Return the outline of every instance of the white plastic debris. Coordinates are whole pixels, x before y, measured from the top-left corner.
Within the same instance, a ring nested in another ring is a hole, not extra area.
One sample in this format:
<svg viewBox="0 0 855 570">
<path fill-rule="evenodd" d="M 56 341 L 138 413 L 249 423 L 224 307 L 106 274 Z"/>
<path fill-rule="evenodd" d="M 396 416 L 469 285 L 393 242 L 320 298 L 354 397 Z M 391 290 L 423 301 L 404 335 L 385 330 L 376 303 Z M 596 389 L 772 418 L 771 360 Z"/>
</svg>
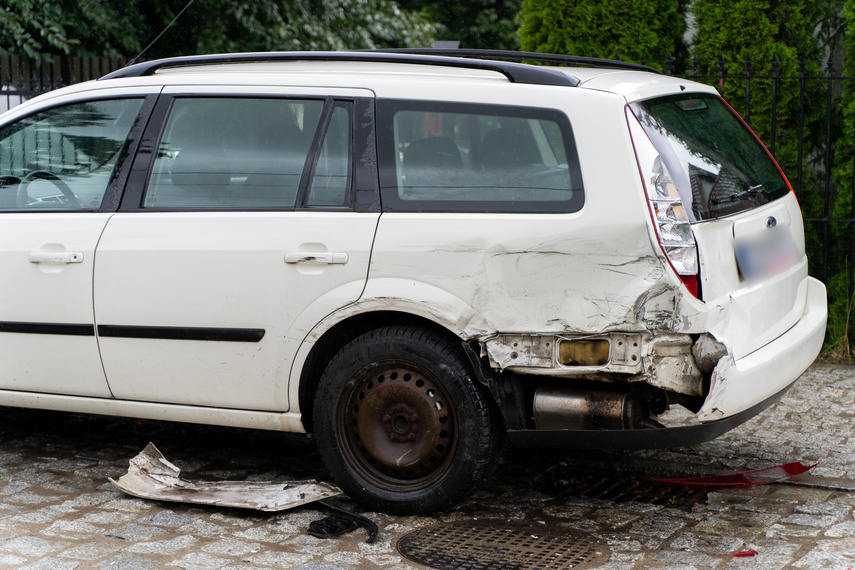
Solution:
<svg viewBox="0 0 855 570">
<path fill-rule="evenodd" d="M 116 487 L 128 494 L 145 499 L 251 509 L 263 511 L 283 511 L 316 501 L 340 495 L 342 491 L 335 486 L 313 480 L 281 482 L 190 481 L 180 477 L 180 469 L 166 459 L 153 444 L 149 443 L 141 453 L 131 459 L 128 473 L 116 480 L 109 479 Z"/>
</svg>

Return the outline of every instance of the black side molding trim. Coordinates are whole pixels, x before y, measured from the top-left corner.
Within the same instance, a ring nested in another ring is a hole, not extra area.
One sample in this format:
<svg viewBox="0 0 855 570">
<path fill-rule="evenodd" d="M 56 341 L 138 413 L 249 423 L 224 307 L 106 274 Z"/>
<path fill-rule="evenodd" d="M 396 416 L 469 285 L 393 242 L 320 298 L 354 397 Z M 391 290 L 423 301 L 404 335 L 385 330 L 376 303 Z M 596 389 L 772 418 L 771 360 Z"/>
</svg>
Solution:
<svg viewBox="0 0 855 570">
<path fill-rule="evenodd" d="M 95 331 L 94 325 L 86 324 L 35 323 L 25 322 L 14 322 L 0 321 L 0 333 L 38 334 L 51 335 L 84 336 L 95 336 Z"/>
<path fill-rule="evenodd" d="M 763 401 L 735 415 L 716 421 L 698 425 L 645 429 L 609 430 L 508 430 L 508 436 L 512 445 L 522 448 L 581 449 L 589 450 L 604 449 L 648 449 L 690 446 L 711 440 L 735 428 L 758 414 L 779 400 L 783 394 L 793 386 L 794 382 L 782 390 Z"/>
<path fill-rule="evenodd" d="M 234 342 L 256 343 L 261 341 L 265 334 L 265 329 L 189 327 L 128 326 L 124 325 L 98 325 L 98 335 L 103 337 L 159 339 Z"/>
</svg>

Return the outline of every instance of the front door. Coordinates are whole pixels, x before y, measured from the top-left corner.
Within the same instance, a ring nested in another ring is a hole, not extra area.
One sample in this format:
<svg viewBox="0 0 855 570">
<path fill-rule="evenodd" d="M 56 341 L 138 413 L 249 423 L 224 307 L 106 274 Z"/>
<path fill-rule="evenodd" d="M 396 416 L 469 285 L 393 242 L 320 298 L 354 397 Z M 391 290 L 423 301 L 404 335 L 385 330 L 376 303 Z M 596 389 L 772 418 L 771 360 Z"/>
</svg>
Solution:
<svg viewBox="0 0 855 570">
<path fill-rule="evenodd" d="M 94 324 L 92 281 L 96 246 L 111 213 L 101 206 L 109 192 L 116 190 L 116 175 L 122 168 L 121 157 L 144 100 L 139 97 L 74 103 L 45 109 L 0 127 L 0 306 L 0 389 L 86 396 L 110 396 L 99 356 Z"/>
</svg>

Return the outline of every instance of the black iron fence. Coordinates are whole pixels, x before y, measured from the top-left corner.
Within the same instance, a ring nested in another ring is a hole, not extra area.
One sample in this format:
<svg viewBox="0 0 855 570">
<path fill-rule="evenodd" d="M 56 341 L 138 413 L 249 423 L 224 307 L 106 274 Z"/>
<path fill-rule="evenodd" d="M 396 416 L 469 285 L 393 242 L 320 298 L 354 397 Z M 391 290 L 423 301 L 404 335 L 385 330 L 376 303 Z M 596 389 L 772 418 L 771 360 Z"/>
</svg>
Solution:
<svg viewBox="0 0 855 570">
<path fill-rule="evenodd" d="M 844 342 L 848 351 L 849 339 L 855 339 L 855 319 L 850 318 L 855 297 L 855 201 L 855 133 L 844 130 L 843 107 L 855 97 L 855 78 L 841 73 L 832 59 L 822 62 L 808 62 L 802 57 L 789 64 L 796 74 L 783 74 L 781 65 L 775 57 L 763 67 L 748 59 L 733 74 L 721 57 L 714 67 L 715 73 L 703 73 L 696 57 L 685 73 L 675 74 L 674 61 L 668 61 L 663 67 L 666 73 L 714 85 L 724 95 L 726 85 L 738 82 L 738 89 L 729 89 L 729 102 L 756 131 L 758 122 L 763 124 L 761 136 L 770 151 L 782 164 L 802 207 L 811 273 L 829 286 L 830 318 L 828 344 Z M 786 132 L 794 133 L 789 142 L 792 148 L 782 149 L 779 137 Z M 763 115 L 755 113 L 757 91 L 762 91 Z M 796 157 L 785 161 L 779 154 L 785 149 Z M 783 125 L 780 119 L 783 110 L 786 117 Z M 782 110 L 781 102 L 786 99 L 788 103 Z"/>
<path fill-rule="evenodd" d="M 739 85 L 737 90 L 728 89 L 731 93 L 729 102 L 751 126 L 762 123 L 764 142 L 776 157 L 784 148 L 779 138 L 783 133 L 796 134 L 787 140 L 791 147 L 795 137 L 795 148 L 785 149 L 796 157 L 784 167 L 803 209 L 812 273 L 826 283 L 845 273 L 848 295 L 844 301 L 848 311 L 855 292 L 855 216 L 851 206 L 855 201 L 855 151 L 842 164 L 838 153 L 835 161 L 835 146 L 855 149 L 855 140 L 846 140 L 843 135 L 842 120 L 843 93 L 855 97 L 855 78 L 840 73 L 831 60 L 817 64 L 800 58 L 794 68 L 791 61 L 788 69 L 795 69 L 797 73 L 783 74 L 781 64 L 775 59 L 765 64 L 747 60 L 733 72 L 721 58 L 704 73 L 696 57 L 684 73 L 676 73 L 675 61 L 670 59 L 662 66 L 664 73 L 715 85 L 723 95 L 726 86 Z M 48 90 L 99 77 L 121 67 L 125 61 L 114 58 L 80 57 L 52 57 L 39 62 L 12 55 L 0 55 L 0 112 Z M 850 325 L 847 312 L 845 330 L 850 331 L 855 319 Z M 787 100 L 787 111 L 782 113 L 781 103 Z M 758 105 L 758 91 L 763 101 Z M 795 113 L 792 103 L 797 100 Z M 779 119 L 784 114 L 785 124 Z"/>
<path fill-rule="evenodd" d="M 100 77 L 123 66 L 126 61 L 118 58 L 59 56 L 44 58 L 40 61 L 14 55 L 0 55 L 0 113 L 30 98 L 53 89 Z"/>
</svg>

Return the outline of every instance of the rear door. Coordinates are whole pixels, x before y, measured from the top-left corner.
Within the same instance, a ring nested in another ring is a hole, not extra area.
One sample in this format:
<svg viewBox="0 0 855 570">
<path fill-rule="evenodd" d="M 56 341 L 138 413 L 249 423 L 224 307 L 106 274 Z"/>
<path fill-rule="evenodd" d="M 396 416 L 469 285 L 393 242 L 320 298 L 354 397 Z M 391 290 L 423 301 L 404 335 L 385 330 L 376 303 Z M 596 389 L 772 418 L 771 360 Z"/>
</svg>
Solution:
<svg viewBox="0 0 855 570">
<path fill-rule="evenodd" d="M 148 146 L 139 157 L 121 209 L 108 223 L 98 248 L 95 278 L 95 313 L 103 363 L 111 390 L 120 399 L 258 410 L 288 410 L 287 385 L 291 361 L 307 330 L 291 330 L 297 317 L 318 319 L 358 298 L 363 289 L 380 208 L 362 206 L 360 195 L 377 191 L 376 172 L 372 180 L 354 161 L 370 138 L 370 126 L 354 120 L 374 108 L 370 93 L 360 91 L 283 95 L 279 92 L 249 97 L 221 90 L 206 93 L 197 91 L 191 96 L 178 93 L 163 96 L 155 112 L 163 127 L 147 132 Z"/>
<path fill-rule="evenodd" d="M 132 155 L 155 96 L 102 91 L 92 100 L 66 100 L 26 115 L 0 128 L 0 310 L 0 389 L 84 396 L 110 396 L 98 352 L 93 316 L 92 285 L 95 249 L 102 232 L 114 209 L 127 165 L 124 157 Z"/>
</svg>

